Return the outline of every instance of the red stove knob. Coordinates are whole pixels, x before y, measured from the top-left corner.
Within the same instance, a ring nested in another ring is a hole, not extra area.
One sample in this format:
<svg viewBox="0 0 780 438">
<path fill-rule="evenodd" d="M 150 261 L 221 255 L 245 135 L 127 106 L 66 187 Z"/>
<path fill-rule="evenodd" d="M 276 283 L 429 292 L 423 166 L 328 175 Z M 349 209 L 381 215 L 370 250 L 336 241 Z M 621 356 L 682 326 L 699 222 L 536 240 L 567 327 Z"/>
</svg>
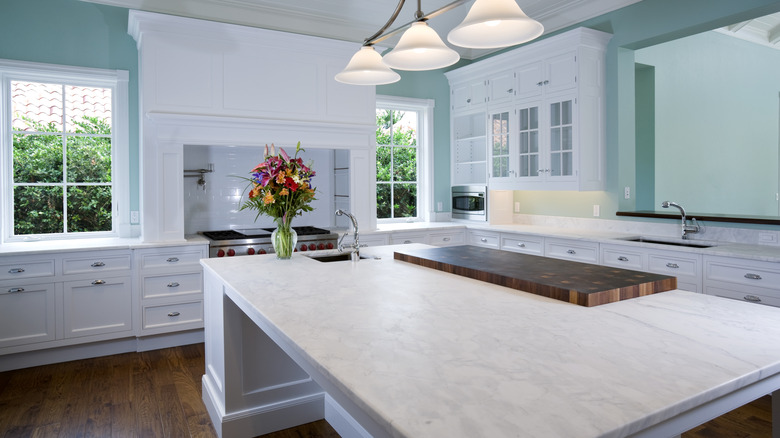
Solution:
<svg viewBox="0 0 780 438">
<path fill-rule="evenodd" d="M 225 255 L 225 254 L 224 250 L 220 249 L 217 253 L 217 257 L 224 257 Z"/>
<path fill-rule="evenodd" d="M 256 253 L 261 254 L 267 254 L 266 250 L 265 249 L 261 249 Z"/>
<path fill-rule="evenodd" d="M 333 249 L 334 247 L 333 243 L 332 242 L 328 242 L 326 246 L 327 249 Z"/>
<path fill-rule="evenodd" d="M 235 254 L 235 250 L 233 249 L 229 249 L 227 253 L 228 256 L 234 256 Z"/>
<path fill-rule="evenodd" d="M 316 250 L 316 244 L 312 243 L 313 244 L 309 244 L 308 248 L 311 250 Z"/>
<path fill-rule="evenodd" d="M 325 245 L 322 243 L 321 243 L 317 245 L 317 247 L 320 251 L 321 250 L 325 249 Z"/>
<path fill-rule="evenodd" d="M 255 254 L 255 249 L 250 247 L 249 249 L 248 247 L 247 254 L 250 255 L 251 255 Z"/>
<path fill-rule="evenodd" d="M 300 248 L 301 251 L 307 251 L 308 249 L 307 245 L 306 244 L 302 244 Z"/>
</svg>

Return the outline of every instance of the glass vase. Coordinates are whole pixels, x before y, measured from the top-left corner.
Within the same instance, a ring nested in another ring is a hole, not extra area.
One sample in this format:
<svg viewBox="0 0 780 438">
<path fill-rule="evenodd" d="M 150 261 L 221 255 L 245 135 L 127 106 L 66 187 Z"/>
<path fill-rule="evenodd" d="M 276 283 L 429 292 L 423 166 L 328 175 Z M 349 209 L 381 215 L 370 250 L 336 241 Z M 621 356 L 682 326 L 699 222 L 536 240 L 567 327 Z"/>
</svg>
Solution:
<svg viewBox="0 0 780 438">
<path fill-rule="evenodd" d="M 277 220 L 277 228 L 272 233 L 271 237 L 274 250 L 277 259 L 290 259 L 295 249 L 297 241 L 297 232 L 291 227 L 290 223 L 282 220 Z"/>
</svg>

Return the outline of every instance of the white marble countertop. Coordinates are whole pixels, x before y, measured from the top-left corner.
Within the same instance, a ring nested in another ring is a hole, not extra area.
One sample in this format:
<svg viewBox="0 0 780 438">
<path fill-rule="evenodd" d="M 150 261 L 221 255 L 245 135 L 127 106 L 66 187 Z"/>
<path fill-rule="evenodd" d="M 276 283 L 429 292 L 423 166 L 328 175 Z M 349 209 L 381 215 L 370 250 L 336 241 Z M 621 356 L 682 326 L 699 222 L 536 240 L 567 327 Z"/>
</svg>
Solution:
<svg viewBox="0 0 780 438">
<path fill-rule="evenodd" d="M 278 261 L 272 256 L 208 259 L 201 262 L 230 285 L 231 298 L 263 320 L 307 360 L 393 436 L 422 437 L 616 437 L 629 435 L 761 380 L 780 376 L 780 309 L 682 291 L 672 291 L 591 308 L 561 302 L 394 260 L 392 250 L 416 245 L 365 248 L 361 254 L 381 256 L 381 260 L 323 263 L 295 253 L 291 261 Z"/>
<path fill-rule="evenodd" d="M 144 242 L 139 238 L 109 238 L 75 239 L 28 241 L 4 243 L 0 246 L 0 256 L 7 255 L 32 255 L 61 252 L 86 251 L 121 249 L 138 249 L 150 247 L 199 245 L 208 245 L 208 240 L 200 236 L 187 236 L 185 241 L 165 242 Z"/>
</svg>

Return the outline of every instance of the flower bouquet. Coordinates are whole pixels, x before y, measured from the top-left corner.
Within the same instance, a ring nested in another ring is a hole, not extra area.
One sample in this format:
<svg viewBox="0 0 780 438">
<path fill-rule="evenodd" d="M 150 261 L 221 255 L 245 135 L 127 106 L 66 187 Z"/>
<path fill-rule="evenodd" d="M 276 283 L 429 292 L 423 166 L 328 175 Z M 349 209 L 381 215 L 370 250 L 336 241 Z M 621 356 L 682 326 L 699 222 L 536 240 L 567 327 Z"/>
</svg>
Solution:
<svg viewBox="0 0 780 438">
<path fill-rule="evenodd" d="M 314 209 L 308 204 L 315 199 L 315 189 L 311 185 L 311 180 L 316 173 L 297 156 L 302 149 L 299 141 L 292 159 L 281 147 L 277 156 L 273 143 L 270 148 L 266 145 L 264 152 L 264 161 L 257 165 L 251 172 L 251 178 L 243 178 L 249 181 L 248 189 L 249 193 L 248 198 L 241 206 L 240 210 L 249 209 L 257 210 L 257 218 L 262 214 L 272 217 L 276 223 L 277 228 L 272 235 L 272 240 L 277 259 L 288 259 L 292 256 L 298 236 L 291 227 L 292 218 Z"/>
</svg>

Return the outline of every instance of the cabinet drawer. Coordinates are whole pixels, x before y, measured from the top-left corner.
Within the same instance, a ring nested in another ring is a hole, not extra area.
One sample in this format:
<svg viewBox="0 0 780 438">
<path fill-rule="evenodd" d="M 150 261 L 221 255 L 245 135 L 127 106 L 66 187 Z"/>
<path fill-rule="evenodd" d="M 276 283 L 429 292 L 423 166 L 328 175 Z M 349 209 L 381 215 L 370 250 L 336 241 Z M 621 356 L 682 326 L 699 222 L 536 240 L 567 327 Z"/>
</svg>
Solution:
<svg viewBox="0 0 780 438">
<path fill-rule="evenodd" d="M 498 249 L 500 246 L 500 241 L 498 233 L 485 233 L 481 232 L 469 231 L 468 234 L 468 244 Z"/>
<path fill-rule="evenodd" d="M 645 262 L 643 253 L 641 252 L 629 250 L 623 247 L 606 247 L 602 245 L 601 249 L 602 261 L 603 265 L 627 269 L 640 270 L 644 269 Z"/>
<path fill-rule="evenodd" d="M 140 257 L 140 269 L 159 268 L 163 268 L 167 269 L 175 267 L 198 266 L 201 259 L 206 257 L 203 250 L 196 248 L 185 250 L 178 248 L 170 251 L 165 251 L 161 250 L 147 253 L 142 253 Z"/>
<path fill-rule="evenodd" d="M 391 235 L 390 242 L 392 244 L 400 244 L 423 243 L 427 243 L 427 233 L 394 233 Z"/>
<path fill-rule="evenodd" d="M 64 283 L 64 315 L 65 337 L 70 338 L 92 335 L 130 331 L 132 330 L 132 294 L 129 276 L 97 280 L 71 281 Z"/>
<path fill-rule="evenodd" d="M 143 308 L 143 321 L 142 330 L 148 330 L 175 327 L 185 325 L 202 326 L 203 322 L 203 308 L 202 301 L 196 301 L 159 306 L 149 306 Z"/>
<path fill-rule="evenodd" d="M 545 247 L 545 256 L 589 263 L 598 263 L 598 250 L 599 244 L 595 242 L 575 241 L 557 240 L 552 239 L 546 240 Z"/>
<path fill-rule="evenodd" d="M 142 298 L 146 299 L 151 298 L 157 298 L 175 296 L 189 294 L 198 294 L 202 293 L 202 281 L 200 273 L 182 273 L 177 274 L 154 276 L 144 276 L 143 283 Z"/>
<path fill-rule="evenodd" d="M 38 277 L 55 276 L 55 259 L 33 259 L 26 257 L 7 257 L 0 260 L 0 280 L 12 280 Z"/>
<path fill-rule="evenodd" d="M 700 278 L 700 265 L 698 256 L 689 256 L 691 257 L 673 255 L 657 254 L 648 254 L 648 270 L 655 273 L 659 273 L 667 275 L 680 276 L 688 276 Z"/>
<path fill-rule="evenodd" d="M 429 244 L 438 246 L 460 245 L 465 243 L 465 234 L 462 230 L 458 232 L 438 233 L 434 233 L 429 235 Z"/>
<path fill-rule="evenodd" d="M 97 252 L 78 257 L 70 257 L 63 259 L 63 274 L 68 275 L 76 274 L 127 271 L 131 270 L 131 257 L 129 252 L 121 253 L 112 252 L 106 253 Z"/>
<path fill-rule="evenodd" d="M 728 284 L 721 287 L 708 285 L 705 289 L 706 294 L 729 298 L 754 303 L 780 307 L 780 293 L 776 293 L 771 290 L 766 290 L 751 291 L 747 292 L 729 288 Z"/>
<path fill-rule="evenodd" d="M 777 264 L 772 265 L 765 262 L 749 262 L 711 260 L 707 260 L 706 267 L 705 276 L 708 281 L 719 281 L 773 289 L 780 291 L 780 266 Z"/>
<path fill-rule="evenodd" d="M 516 234 L 509 235 L 501 235 L 501 249 L 510 251 L 530 254 L 535 255 L 543 255 L 544 249 L 544 241 L 543 237 L 522 235 Z"/>
<path fill-rule="evenodd" d="M 55 327 L 55 288 L 54 283 L 47 284 L 16 286 L 11 287 L 5 286 L 0 287 L 0 348 L 54 340 L 56 332 Z"/>
</svg>

